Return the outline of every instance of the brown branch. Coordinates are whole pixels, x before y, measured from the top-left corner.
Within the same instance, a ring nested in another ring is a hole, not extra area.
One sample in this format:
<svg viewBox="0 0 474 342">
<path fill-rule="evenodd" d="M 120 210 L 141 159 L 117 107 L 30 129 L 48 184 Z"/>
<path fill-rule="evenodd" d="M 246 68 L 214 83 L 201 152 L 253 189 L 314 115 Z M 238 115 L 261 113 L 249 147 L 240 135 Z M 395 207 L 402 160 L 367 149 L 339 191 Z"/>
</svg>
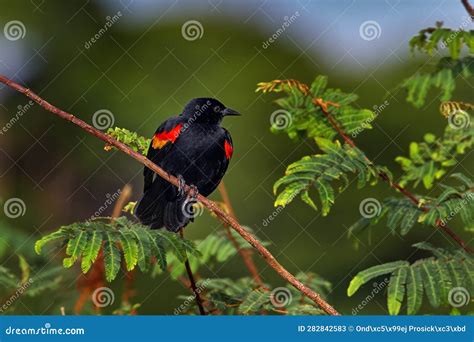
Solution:
<svg viewBox="0 0 474 342">
<path fill-rule="evenodd" d="M 113 146 L 154 171 L 155 173 L 178 188 L 178 182 L 177 178 L 169 174 L 138 152 L 134 151 L 126 145 L 120 142 L 71 114 L 59 109 L 43 99 L 33 92 L 0 74 L 0 82 L 25 95 L 37 103 L 46 110 L 78 126 L 87 132 L 108 144 Z M 280 264 L 275 258 L 254 236 L 247 231 L 232 217 L 219 208 L 217 204 L 203 196 L 200 195 L 196 198 L 211 211 L 219 217 L 221 221 L 228 225 L 238 233 L 255 248 L 267 263 L 283 278 L 291 284 L 303 294 L 312 300 L 326 312 L 331 315 L 341 315 L 317 293 L 306 286 Z M 186 191 L 191 190 L 186 185 Z"/>
<path fill-rule="evenodd" d="M 192 270 L 188 258 L 186 258 L 185 262 L 184 262 L 189 281 L 191 290 L 192 290 L 197 305 L 200 313 L 200 315 L 207 315 L 203 305 L 203 301 L 200 295 L 200 292 L 196 285 L 196 284 Z M 179 233 L 182 239 L 184 239 L 184 233 L 182 227 L 179 231 Z"/>
<path fill-rule="evenodd" d="M 464 7 L 470 16 L 472 20 L 473 18 L 474 20 L 474 9 L 467 0 L 461 0 L 462 3 Z"/>
<path fill-rule="evenodd" d="M 251 248 L 241 248 L 238 241 L 236 240 L 227 224 L 224 224 L 224 229 L 225 227 L 227 237 L 237 251 L 241 256 L 243 260 L 245 265 L 252 276 L 255 282 L 261 287 L 265 287 L 257 268 L 253 260 L 253 254 Z M 227 190 L 223 181 L 222 180 L 218 187 L 219 191 L 229 213 L 236 220 L 236 215 L 230 200 Z"/>
<path fill-rule="evenodd" d="M 325 101 L 319 97 L 312 100 L 314 104 L 320 107 L 321 111 L 333 127 L 348 145 L 356 149 L 357 147 L 353 140 L 346 134 L 337 121 L 328 111 L 328 105 L 339 106 L 336 104 Z M 379 178 L 388 183 L 390 187 L 397 190 L 414 203 L 421 210 L 425 212 L 429 212 L 429 208 L 420 203 L 416 196 L 396 182 L 392 181 L 385 172 L 376 170 Z M 436 221 L 436 227 L 440 229 L 458 244 L 467 252 L 474 253 L 474 251 L 451 229 L 446 225 Z M 366 156 L 364 156 L 369 166 L 370 167 L 374 167 L 374 163 Z"/>
</svg>

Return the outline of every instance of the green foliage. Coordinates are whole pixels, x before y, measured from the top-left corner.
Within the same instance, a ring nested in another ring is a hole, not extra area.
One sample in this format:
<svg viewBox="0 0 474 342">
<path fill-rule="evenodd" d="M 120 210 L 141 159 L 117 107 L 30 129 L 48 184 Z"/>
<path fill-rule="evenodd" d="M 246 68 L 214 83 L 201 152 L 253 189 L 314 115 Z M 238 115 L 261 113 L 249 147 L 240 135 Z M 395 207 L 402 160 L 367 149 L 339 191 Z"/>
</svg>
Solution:
<svg viewBox="0 0 474 342">
<path fill-rule="evenodd" d="M 218 310 L 226 314 L 241 314 L 245 315 L 258 314 L 265 312 L 292 315 L 320 315 L 325 313 L 314 305 L 314 303 L 290 285 L 273 289 L 256 287 L 252 279 L 246 277 L 235 280 L 225 278 L 219 279 L 206 279 L 199 282 L 199 286 L 204 289 L 208 298 L 210 298 L 214 309 Z M 331 284 L 314 273 L 300 273 L 295 276 L 300 280 L 325 297 L 331 289 Z"/>
<path fill-rule="evenodd" d="M 335 180 L 341 182 L 338 189 L 340 193 L 351 183 L 347 174 L 352 174 L 357 175 L 359 189 L 364 186 L 370 181 L 376 182 L 377 178 L 377 168 L 369 167 L 364 155 L 360 150 L 351 147 L 346 144 L 342 146 L 337 139 L 334 143 L 327 139 L 317 138 L 316 141 L 324 154 L 318 154 L 304 157 L 300 160 L 288 166 L 284 176 L 277 181 L 274 185 L 274 193 L 276 194 L 282 185 L 285 188 L 279 193 L 275 202 L 275 206 L 280 206 L 284 207 L 294 200 L 295 197 L 299 195 L 302 200 L 314 209 L 318 208 L 310 195 L 310 191 L 313 187 L 319 194 L 323 215 L 327 215 L 335 200 L 335 191 L 332 184 Z"/>
<path fill-rule="evenodd" d="M 76 223 L 61 227 L 59 230 L 45 236 L 36 242 L 35 247 L 36 252 L 40 254 L 44 245 L 49 242 L 59 240 L 67 243 L 66 251 L 67 257 L 63 261 L 63 266 L 67 268 L 72 267 L 82 256 L 81 268 L 83 273 L 87 273 L 92 265 L 96 261 L 100 249 L 103 244 L 105 271 L 107 282 L 115 279 L 120 269 L 122 254 L 127 271 L 133 270 L 137 265 L 143 272 L 147 271 L 150 264 L 156 259 L 157 264 L 165 270 L 167 263 L 166 255 L 168 251 L 182 263 L 189 255 L 200 255 L 193 243 L 180 237 L 176 234 L 161 230 L 151 230 L 147 227 L 130 221 L 124 217 L 113 219 L 103 218 L 87 222 Z"/>
<path fill-rule="evenodd" d="M 452 59 L 459 59 L 463 46 L 466 45 L 470 53 L 474 55 L 474 31 L 465 31 L 461 30 L 457 31 L 446 28 L 438 27 L 434 28 L 430 28 L 421 30 L 418 35 L 415 36 L 411 39 L 409 44 L 413 53 L 416 50 L 424 52 L 431 56 L 432 56 L 435 51 L 439 51 L 447 48 Z"/>
<path fill-rule="evenodd" d="M 436 226 L 438 222 L 442 224 L 446 224 L 458 214 L 468 230 L 472 227 L 473 223 L 474 203 L 474 194 L 473 190 L 474 182 L 462 174 L 457 173 L 450 176 L 463 184 L 452 186 L 440 184 L 442 191 L 437 197 L 424 197 L 421 201 L 427 210 L 423 210 L 407 198 L 387 198 L 382 203 L 382 208 L 379 215 L 372 218 L 363 217 L 360 219 L 349 228 L 349 234 L 353 234 L 361 231 L 380 222 L 383 217 L 387 218 L 387 227 L 394 233 L 398 230 L 401 235 L 405 235 L 413 228 L 416 223 L 419 223 L 431 226 Z"/>
<path fill-rule="evenodd" d="M 208 269 L 213 269 L 217 264 L 225 262 L 237 254 L 237 251 L 226 235 L 221 231 L 206 235 L 208 236 L 203 240 L 195 241 L 199 255 L 189 255 L 189 262 L 193 272 L 197 272 L 204 266 Z M 167 256 L 168 271 L 173 279 L 177 279 L 185 274 L 186 270 L 184 264 L 174 255 L 170 253 Z M 242 238 L 239 234 L 232 230 L 231 233 L 233 237 L 239 244 L 242 248 L 246 248 L 250 247 L 247 241 Z M 162 273 L 164 269 L 158 266 L 154 266 L 153 275 L 155 276 Z M 253 233 L 252 229 L 248 227 L 244 228 L 251 233 Z M 270 243 L 263 241 L 260 242 L 265 246 L 266 246 Z"/>
<path fill-rule="evenodd" d="M 404 80 L 400 87 L 405 88 L 408 92 L 406 100 L 417 108 L 421 108 L 425 103 L 428 93 L 432 87 L 441 90 L 440 101 L 447 101 L 451 99 L 454 90 L 456 86 L 455 80 L 458 75 L 462 75 L 466 79 L 470 77 L 474 74 L 474 58 L 469 56 L 456 60 L 448 57 L 442 58 L 432 72 L 419 72 Z"/>
<path fill-rule="evenodd" d="M 63 268 L 55 266 L 51 267 L 47 267 L 43 266 L 36 269 L 32 269 L 26 260 L 22 255 L 17 255 L 19 260 L 19 272 L 13 271 L 4 266 L 0 266 L 0 288 L 2 289 L 2 293 L 9 295 L 9 305 L 8 310 L 13 310 L 17 300 L 21 296 L 34 297 L 48 291 L 56 290 L 63 284 L 64 278 L 61 274 Z"/>
<path fill-rule="evenodd" d="M 19 228 L 10 226 L 6 221 L 0 220 L 0 259 L 3 257 L 8 255 L 13 252 L 23 255 L 28 258 L 36 256 L 32 248 L 32 243 L 29 237 L 31 237 Z M 0 201 L 0 205 L 4 205 Z"/>
<path fill-rule="evenodd" d="M 407 261 L 397 261 L 371 267 L 358 273 L 352 280 L 347 290 L 348 296 L 352 296 L 360 287 L 375 278 L 383 275 L 390 274 L 387 293 L 387 304 L 390 315 L 395 315 L 399 314 L 403 303 L 406 297 L 407 314 L 412 315 L 417 313 L 422 304 L 424 293 L 432 307 L 447 306 L 453 300 L 451 291 L 456 288 L 464 288 L 469 293 L 474 292 L 474 258 L 461 250 L 453 252 L 434 247 L 425 242 L 413 245 L 419 249 L 430 251 L 435 256 L 418 260 L 411 264 Z"/>
<path fill-rule="evenodd" d="M 404 172 L 399 183 L 403 186 L 412 183 L 416 187 L 421 181 L 425 188 L 429 189 L 433 187 L 435 180 L 441 179 L 446 173 L 448 169 L 458 164 L 456 157 L 464 155 L 466 151 L 474 146 L 474 125 L 456 128 L 449 125 L 446 128 L 442 137 L 438 138 L 434 135 L 429 133 L 424 135 L 424 142 L 417 143 L 412 141 L 409 148 L 409 157 L 404 157 L 400 156 L 395 159 L 402 167 Z"/>
<path fill-rule="evenodd" d="M 280 92 L 285 94 L 285 96 L 274 101 L 284 110 L 282 112 L 274 111 L 272 130 L 274 132 L 286 132 L 290 138 L 320 138 L 333 139 L 337 133 L 321 110 L 321 108 L 313 103 L 313 99 L 321 99 L 328 103 L 328 112 L 336 119 L 347 134 L 358 133 L 361 128 L 371 128 L 370 122 L 375 119 L 375 115 L 371 110 L 365 109 L 361 109 L 350 105 L 357 100 L 358 96 L 354 94 L 344 93 L 339 89 L 327 88 L 328 80 L 326 76 L 317 76 L 309 88 L 305 84 L 303 89 L 307 88 L 307 91 L 302 90 L 302 84 L 296 81 L 289 84 L 279 80 L 259 83 L 256 91 L 271 92 Z"/>
<path fill-rule="evenodd" d="M 139 135 L 135 132 L 130 131 L 124 128 L 114 127 L 116 128 L 108 128 L 107 134 L 112 137 L 130 147 L 135 151 L 140 153 L 146 156 L 150 143 L 151 139 L 149 139 Z M 114 147 L 106 145 L 105 149 L 108 150 L 112 149 Z"/>
</svg>

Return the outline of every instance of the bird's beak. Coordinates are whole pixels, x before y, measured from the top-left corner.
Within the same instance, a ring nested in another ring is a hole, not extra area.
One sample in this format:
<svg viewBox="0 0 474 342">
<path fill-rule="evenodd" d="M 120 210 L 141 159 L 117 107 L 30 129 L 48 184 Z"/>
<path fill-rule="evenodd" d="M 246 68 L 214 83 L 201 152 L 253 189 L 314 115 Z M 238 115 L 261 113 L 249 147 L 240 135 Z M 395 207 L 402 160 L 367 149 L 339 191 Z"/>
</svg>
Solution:
<svg viewBox="0 0 474 342">
<path fill-rule="evenodd" d="M 240 116 L 241 114 L 235 110 L 234 110 L 230 108 L 226 108 L 222 111 L 222 115 L 225 116 Z"/>
</svg>

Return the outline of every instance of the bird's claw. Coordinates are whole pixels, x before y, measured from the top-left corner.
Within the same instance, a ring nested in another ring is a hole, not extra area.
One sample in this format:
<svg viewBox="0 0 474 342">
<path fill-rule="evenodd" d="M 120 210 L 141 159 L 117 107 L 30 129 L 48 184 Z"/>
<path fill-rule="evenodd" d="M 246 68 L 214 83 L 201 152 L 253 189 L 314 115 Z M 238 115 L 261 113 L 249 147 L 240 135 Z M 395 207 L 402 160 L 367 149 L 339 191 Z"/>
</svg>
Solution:
<svg viewBox="0 0 474 342">
<path fill-rule="evenodd" d="M 178 182 L 178 193 L 177 197 L 180 199 L 184 197 L 185 195 L 194 201 L 196 200 L 199 193 L 199 192 L 198 188 L 194 185 L 190 185 L 188 191 L 186 191 L 186 184 L 184 179 L 183 176 L 179 175 L 177 176 Z"/>
<path fill-rule="evenodd" d="M 188 192 L 188 196 L 194 201 L 196 200 L 199 194 L 199 190 L 198 190 L 197 186 L 193 185 L 190 185 L 190 188 Z"/>
<path fill-rule="evenodd" d="M 180 199 L 184 197 L 185 193 L 185 185 L 186 187 L 185 181 L 183 177 L 184 176 L 179 175 L 177 176 L 178 182 L 178 193 L 177 197 Z"/>
</svg>

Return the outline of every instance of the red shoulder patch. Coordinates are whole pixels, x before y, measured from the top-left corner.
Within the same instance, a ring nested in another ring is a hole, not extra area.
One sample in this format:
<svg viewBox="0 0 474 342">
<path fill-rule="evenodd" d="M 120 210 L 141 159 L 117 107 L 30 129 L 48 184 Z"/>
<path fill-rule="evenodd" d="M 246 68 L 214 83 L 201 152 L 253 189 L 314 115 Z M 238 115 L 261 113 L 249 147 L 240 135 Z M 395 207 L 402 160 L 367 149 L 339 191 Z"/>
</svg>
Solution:
<svg viewBox="0 0 474 342">
<path fill-rule="evenodd" d="M 160 132 L 155 134 L 152 140 L 152 147 L 155 149 L 160 149 L 165 146 L 168 142 L 174 143 L 179 136 L 183 125 L 179 124 L 169 131 Z"/>
<path fill-rule="evenodd" d="M 224 145 L 225 155 L 228 160 L 232 157 L 233 152 L 233 148 L 231 144 L 228 140 L 225 140 Z"/>
</svg>

